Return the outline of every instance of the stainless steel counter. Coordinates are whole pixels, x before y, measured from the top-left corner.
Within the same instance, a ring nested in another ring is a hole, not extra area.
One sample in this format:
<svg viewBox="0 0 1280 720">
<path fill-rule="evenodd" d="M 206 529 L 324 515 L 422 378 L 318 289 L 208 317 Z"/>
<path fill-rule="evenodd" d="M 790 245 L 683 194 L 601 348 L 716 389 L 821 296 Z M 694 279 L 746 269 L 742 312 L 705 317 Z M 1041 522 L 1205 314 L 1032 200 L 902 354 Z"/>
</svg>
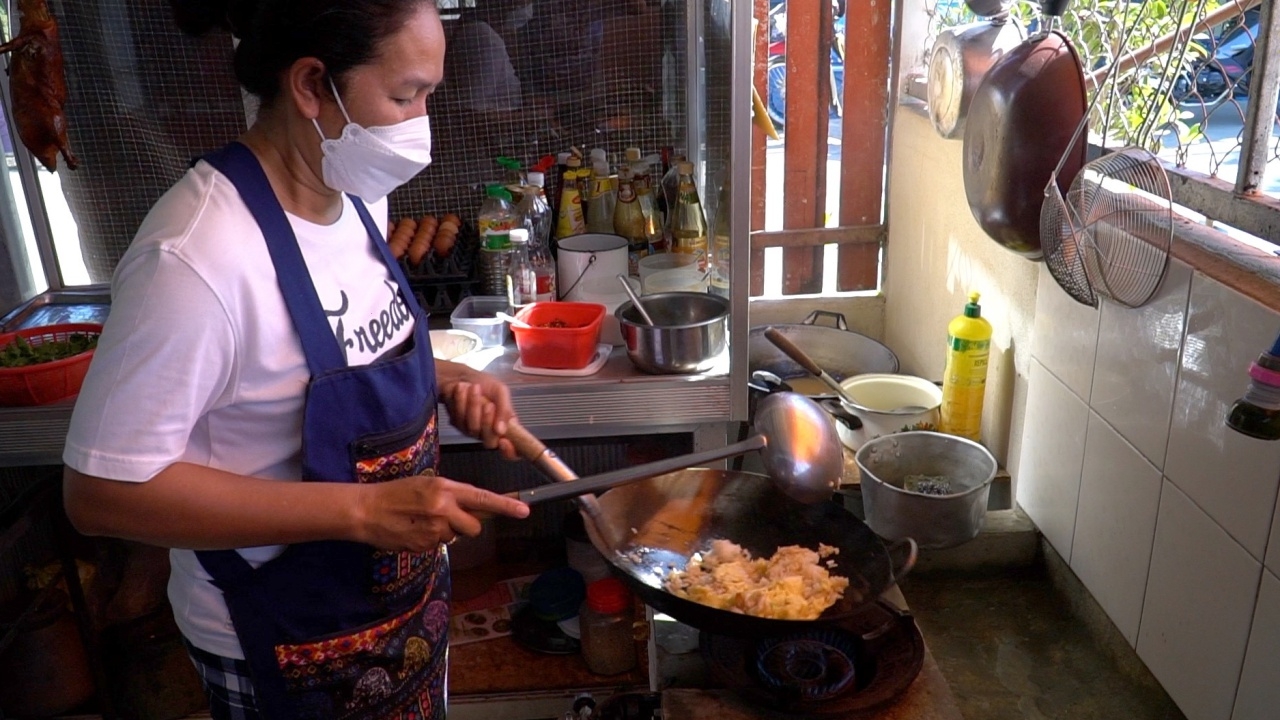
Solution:
<svg viewBox="0 0 1280 720">
<path fill-rule="evenodd" d="M 721 428 L 731 420 L 732 390 L 727 370 L 717 369 L 704 374 L 688 376 L 661 376 L 644 374 L 634 368 L 622 348 L 615 348 L 603 369 L 589 377 L 558 377 L 521 374 L 513 368 L 518 355 L 514 347 L 486 348 L 468 364 L 500 376 L 510 385 L 516 410 L 526 427 L 541 438 L 600 437 L 659 432 L 695 432 L 711 425 Z M 0 467 L 59 464 L 73 402 L 69 401 L 32 408 L 0 408 Z M 454 444 L 472 441 L 453 429 L 442 406 L 442 443 Z M 717 438 L 699 444 L 724 442 Z"/>
</svg>

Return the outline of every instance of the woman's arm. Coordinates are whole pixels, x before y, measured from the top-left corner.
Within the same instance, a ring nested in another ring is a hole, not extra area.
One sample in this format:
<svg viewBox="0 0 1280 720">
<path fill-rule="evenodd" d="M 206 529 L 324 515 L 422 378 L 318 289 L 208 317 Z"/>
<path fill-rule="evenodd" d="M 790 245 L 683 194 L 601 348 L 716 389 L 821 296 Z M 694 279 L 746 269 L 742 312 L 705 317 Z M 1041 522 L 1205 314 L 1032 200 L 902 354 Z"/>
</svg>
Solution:
<svg viewBox="0 0 1280 720">
<path fill-rule="evenodd" d="M 453 424 L 464 434 L 481 440 L 486 448 L 499 450 L 506 458 L 514 460 L 519 456 L 512 443 L 505 437 L 508 423 L 516 419 L 508 386 L 496 377 L 459 363 L 437 360 L 435 365 L 440 398 L 447 404 Z"/>
<path fill-rule="evenodd" d="M 68 467 L 64 474 L 64 503 L 71 522 L 81 533 L 118 537 L 166 547 L 216 549 L 281 544 L 330 539 L 364 542 L 386 550 L 424 551 L 459 534 L 478 535 L 482 526 L 470 512 L 485 511 L 520 518 L 529 515 L 525 503 L 445 478 L 418 476 L 376 484 L 276 481 L 238 475 L 188 463 L 174 463 L 146 482 L 123 482 L 86 475 Z"/>
</svg>

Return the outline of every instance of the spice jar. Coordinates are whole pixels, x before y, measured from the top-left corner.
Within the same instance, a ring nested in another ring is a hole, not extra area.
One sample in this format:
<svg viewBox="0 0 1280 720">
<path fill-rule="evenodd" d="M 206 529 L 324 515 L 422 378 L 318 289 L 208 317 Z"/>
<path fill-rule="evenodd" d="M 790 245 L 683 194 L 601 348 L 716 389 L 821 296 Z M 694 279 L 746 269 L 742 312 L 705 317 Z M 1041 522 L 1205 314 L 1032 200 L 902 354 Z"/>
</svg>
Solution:
<svg viewBox="0 0 1280 720">
<path fill-rule="evenodd" d="M 581 651 L 586 665 L 591 672 L 601 675 L 614 675 L 628 671 L 636 666 L 637 657 L 633 632 L 633 602 L 631 594 L 617 578 L 605 578 L 587 585 L 586 599 L 579 613 Z"/>
</svg>

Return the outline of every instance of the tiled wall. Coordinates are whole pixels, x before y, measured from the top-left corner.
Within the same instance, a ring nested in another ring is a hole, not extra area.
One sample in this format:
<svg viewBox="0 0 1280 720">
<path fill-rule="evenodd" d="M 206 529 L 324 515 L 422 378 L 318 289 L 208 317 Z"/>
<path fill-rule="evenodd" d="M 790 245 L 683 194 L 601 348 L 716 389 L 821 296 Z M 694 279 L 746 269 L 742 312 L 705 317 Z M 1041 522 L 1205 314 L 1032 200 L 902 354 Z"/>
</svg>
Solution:
<svg viewBox="0 0 1280 720">
<path fill-rule="evenodd" d="M 1280 443 L 1250 439 L 1224 426 L 1225 412 L 1246 387 L 1248 365 L 1280 333 L 1280 315 L 1174 260 L 1157 297 L 1135 310 L 1104 302 L 1098 310 L 1072 302 L 1042 266 L 1038 286 L 1028 395 L 1017 482 L 1018 501 L 1098 602 L 1190 720 L 1274 720 L 1280 717 L 1280 469 Z"/>
</svg>

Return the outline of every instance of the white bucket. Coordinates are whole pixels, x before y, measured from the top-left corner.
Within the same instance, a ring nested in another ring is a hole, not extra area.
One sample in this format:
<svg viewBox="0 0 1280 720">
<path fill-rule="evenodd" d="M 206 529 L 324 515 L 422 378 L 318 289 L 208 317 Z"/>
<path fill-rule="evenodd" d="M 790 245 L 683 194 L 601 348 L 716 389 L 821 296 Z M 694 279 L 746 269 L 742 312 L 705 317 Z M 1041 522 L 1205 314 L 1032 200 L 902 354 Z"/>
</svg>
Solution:
<svg viewBox="0 0 1280 720">
<path fill-rule="evenodd" d="M 671 292 L 707 292 L 706 274 L 698 271 L 695 264 L 692 271 L 682 269 L 676 270 L 664 270 L 650 274 L 643 282 L 643 294 L 648 295 Z"/>
<path fill-rule="evenodd" d="M 615 310 L 630 299 L 615 276 L 607 277 L 591 277 L 582 281 L 580 289 L 581 301 L 603 304 L 606 311 L 601 330 L 600 342 L 620 346 L 624 344 L 618 321 L 614 314 Z M 636 278 L 628 277 L 628 282 L 635 293 L 640 295 L 640 283 Z"/>
<path fill-rule="evenodd" d="M 583 282 L 590 279 L 608 278 L 617 285 L 616 274 L 628 274 L 628 244 L 625 238 L 613 234 L 590 233 L 563 238 L 557 241 L 557 286 L 562 301 L 588 301 L 582 296 Z"/>
</svg>

